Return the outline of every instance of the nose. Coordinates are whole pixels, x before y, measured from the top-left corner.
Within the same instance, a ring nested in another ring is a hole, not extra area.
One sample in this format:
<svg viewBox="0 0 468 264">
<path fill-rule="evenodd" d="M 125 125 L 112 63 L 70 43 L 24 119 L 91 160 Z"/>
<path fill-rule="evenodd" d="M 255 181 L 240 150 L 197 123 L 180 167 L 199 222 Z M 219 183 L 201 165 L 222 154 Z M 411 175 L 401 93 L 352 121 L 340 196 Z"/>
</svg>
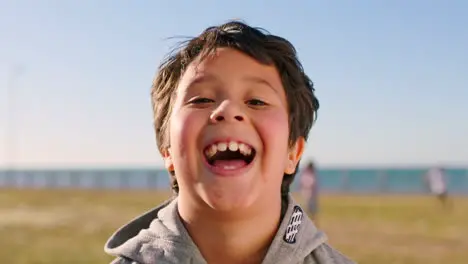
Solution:
<svg viewBox="0 0 468 264">
<path fill-rule="evenodd" d="M 210 117 L 211 122 L 214 123 L 218 123 L 224 121 L 230 122 L 233 121 L 244 121 L 245 117 L 240 106 L 233 102 L 228 100 L 225 100 L 214 110 Z"/>
</svg>

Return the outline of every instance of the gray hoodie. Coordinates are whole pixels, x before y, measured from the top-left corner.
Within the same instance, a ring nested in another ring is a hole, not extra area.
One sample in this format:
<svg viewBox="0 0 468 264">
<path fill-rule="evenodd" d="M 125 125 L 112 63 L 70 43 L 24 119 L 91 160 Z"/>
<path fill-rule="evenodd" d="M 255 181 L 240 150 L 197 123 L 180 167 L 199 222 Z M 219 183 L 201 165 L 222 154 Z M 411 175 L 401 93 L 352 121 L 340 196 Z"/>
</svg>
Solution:
<svg viewBox="0 0 468 264">
<path fill-rule="evenodd" d="M 177 208 L 177 198 L 173 198 L 154 209 L 133 220 L 128 224 L 119 229 L 107 242 L 105 246 L 106 253 L 116 256 L 116 259 L 110 264 L 203 264 L 207 263 L 192 240 L 180 219 Z M 265 264 L 353 264 L 353 262 L 326 243 L 326 235 L 319 231 L 290 195 L 285 214 L 275 237 L 262 263 Z"/>
</svg>

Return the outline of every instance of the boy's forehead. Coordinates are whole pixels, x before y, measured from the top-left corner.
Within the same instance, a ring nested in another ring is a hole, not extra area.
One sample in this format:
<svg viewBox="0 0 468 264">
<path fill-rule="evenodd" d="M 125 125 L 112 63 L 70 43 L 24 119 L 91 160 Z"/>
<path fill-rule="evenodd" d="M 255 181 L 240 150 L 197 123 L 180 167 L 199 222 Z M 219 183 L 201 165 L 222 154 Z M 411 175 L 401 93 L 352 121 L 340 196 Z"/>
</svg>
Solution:
<svg viewBox="0 0 468 264">
<path fill-rule="evenodd" d="M 220 58 L 228 56 L 233 57 L 240 57 L 245 56 L 244 54 L 239 51 L 235 50 L 231 48 L 223 47 L 219 47 L 207 54 L 202 56 L 197 56 L 189 65 L 189 70 L 190 68 L 194 70 L 196 74 L 202 74 L 216 64 Z"/>
<path fill-rule="evenodd" d="M 278 71 L 275 66 L 262 64 L 250 56 L 240 51 L 230 48 L 218 48 L 210 54 L 201 58 L 199 57 L 191 62 L 182 76 L 182 82 L 187 81 L 197 83 L 207 81 L 218 81 L 224 77 L 231 76 L 241 77 L 244 81 L 268 84 L 274 86 L 272 83 L 281 82 Z"/>
</svg>

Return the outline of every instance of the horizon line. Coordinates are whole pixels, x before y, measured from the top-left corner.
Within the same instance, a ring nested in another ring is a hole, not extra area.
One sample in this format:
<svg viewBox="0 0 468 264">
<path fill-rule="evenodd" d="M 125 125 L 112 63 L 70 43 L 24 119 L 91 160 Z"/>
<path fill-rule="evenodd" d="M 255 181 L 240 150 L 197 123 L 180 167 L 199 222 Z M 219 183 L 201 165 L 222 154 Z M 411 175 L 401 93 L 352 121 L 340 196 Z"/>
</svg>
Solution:
<svg viewBox="0 0 468 264">
<path fill-rule="evenodd" d="M 13 165 L 2 165 L 0 167 L 0 171 L 15 170 L 137 170 L 135 169 L 141 170 L 148 169 L 165 170 L 164 165 L 144 164 L 69 164 L 65 165 L 53 164 L 47 164 L 41 165 L 35 164 Z M 440 163 L 399 163 L 401 164 L 393 163 L 365 164 L 361 163 L 347 164 L 343 163 L 329 164 L 317 164 L 319 169 L 419 169 L 424 168 L 439 167 L 451 169 L 468 169 L 468 164 Z"/>
</svg>

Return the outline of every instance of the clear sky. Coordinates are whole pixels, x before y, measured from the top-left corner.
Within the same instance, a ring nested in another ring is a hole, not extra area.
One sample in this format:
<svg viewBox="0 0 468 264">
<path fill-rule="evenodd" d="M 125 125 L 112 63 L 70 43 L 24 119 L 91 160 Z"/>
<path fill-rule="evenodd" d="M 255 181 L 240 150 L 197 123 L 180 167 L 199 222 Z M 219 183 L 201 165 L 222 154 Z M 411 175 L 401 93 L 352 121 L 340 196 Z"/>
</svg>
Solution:
<svg viewBox="0 0 468 264">
<path fill-rule="evenodd" d="M 0 6 L 0 167 L 9 162 L 22 166 L 162 166 L 162 161 L 157 151 L 153 132 L 149 89 L 158 64 L 176 40 L 168 39 L 175 36 L 195 36 L 208 26 L 237 18 L 287 38 L 296 46 L 305 69 L 315 83 L 321 107 L 317 124 L 312 130 L 306 156 L 315 158 L 322 165 L 430 164 L 439 163 L 468 165 L 468 1 L 431 1 L 415 0 L 375 1 L 371 0 L 351 1 L 122 1 L 113 0 L 49 1 L 1 0 Z M 6 155 L 7 135 L 7 86 L 13 89 L 14 149 Z"/>
</svg>

